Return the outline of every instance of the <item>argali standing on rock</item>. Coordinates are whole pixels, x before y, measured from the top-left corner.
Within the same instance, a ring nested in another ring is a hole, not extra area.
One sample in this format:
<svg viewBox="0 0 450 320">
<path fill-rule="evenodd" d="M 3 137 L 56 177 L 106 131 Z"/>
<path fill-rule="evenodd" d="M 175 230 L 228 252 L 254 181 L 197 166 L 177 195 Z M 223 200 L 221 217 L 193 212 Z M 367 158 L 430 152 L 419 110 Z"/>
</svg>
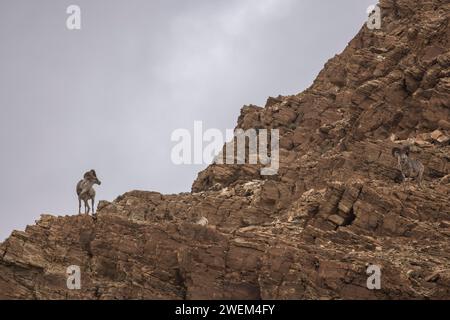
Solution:
<svg viewBox="0 0 450 320">
<path fill-rule="evenodd" d="M 408 178 L 414 178 L 418 183 L 420 187 L 422 187 L 422 183 L 425 166 L 418 160 L 411 159 L 409 156 L 410 150 L 410 146 L 405 146 L 400 148 L 396 147 L 392 149 L 392 155 L 397 158 L 398 164 L 398 168 L 401 172 L 403 182 Z"/>
<path fill-rule="evenodd" d="M 95 197 L 96 193 L 93 187 L 96 184 L 101 185 L 101 181 L 97 177 L 95 170 L 90 170 L 84 174 L 83 179 L 79 181 L 76 187 L 76 191 L 78 196 L 79 204 L 79 214 L 81 214 L 81 201 L 85 202 L 84 203 L 85 209 L 85 214 L 89 214 L 90 212 L 89 200 L 91 200 L 92 206 L 92 211 L 94 214 L 95 210 L 94 204 L 95 202 Z"/>
</svg>

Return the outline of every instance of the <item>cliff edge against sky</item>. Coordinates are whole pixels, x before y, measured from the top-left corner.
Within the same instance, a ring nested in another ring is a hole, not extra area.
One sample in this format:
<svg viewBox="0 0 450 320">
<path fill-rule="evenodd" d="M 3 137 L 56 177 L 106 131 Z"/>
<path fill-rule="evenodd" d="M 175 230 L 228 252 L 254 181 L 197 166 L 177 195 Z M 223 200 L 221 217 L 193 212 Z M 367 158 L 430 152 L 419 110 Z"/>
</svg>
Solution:
<svg viewBox="0 0 450 320">
<path fill-rule="evenodd" d="M 236 128 L 275 128 L 280 130 L 280 167 L 278 176 L 262 177 L 256 165 L 212 165 L 198 175 L 189 194 L 170 195 L 141 191 L 128 192 L 112 202 L 101 202 L 96 216 L 79 215 L 60 217 L 45 215 L 34 225 L 28 226 L 25 231 L 15 231 L 0 247 L 0 298 L 9 299 L 290 299 L 450 299 L 450 77 L 449 24 L 450 2 L 442 0 L 381 0 L 380 5 L 383 18 L 381 30 L 371 30 L 364 26 L 343 52 L 328 61 L 310 88 L 298 95 L 269 98 L 265 107 L 244 106 Z M 412 158 L 421 160 L 425 167 L 423 189 L 411 180 L 401 184 L 392 148 L 409 144 Z M 81 267 L 82 286 L 80 290 L 68 290 L 66 270 L 71 264 Z M 381 266 L 381 290 L 368 290 L 366 286 L 368 265 Z M 207 227 L 193 223 L 202 215 L 210 221 Z"/>
</svg>

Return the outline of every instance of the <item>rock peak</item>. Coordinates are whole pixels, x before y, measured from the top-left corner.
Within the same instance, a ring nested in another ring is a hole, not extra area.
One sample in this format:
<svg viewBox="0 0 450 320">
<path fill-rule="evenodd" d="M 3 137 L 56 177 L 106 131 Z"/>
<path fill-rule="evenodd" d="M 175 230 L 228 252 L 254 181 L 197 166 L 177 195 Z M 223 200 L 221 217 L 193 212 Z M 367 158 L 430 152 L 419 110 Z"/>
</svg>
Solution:
<svg viewBox="0 0 450 320">
<path fill-rule="evenodd" d="M 250 165 L 212 165 L 200 173 L 192 187 L 192 193 L 169 195 L 143 191 L 128 192 L 112 202 L 101 202 L 97 216 L 44 217 L 23 232 L 15 231 L 0 247 L 0 298 L 53 299 L 315 299 L 448 299 L 450 295 L 450 249 L 450 100 L 449 1 L 382 0 L 379 5 L 383 16 L 381 30 L 371 30 L 364 26 L 343 52 L 328 61 L 310 88 L 297 95 L 269 98 L 265 107 L 247 106 L 242 109 L 236 128 L 276 128 L 280 130 L 280 168 L 277 177 L 262 177 L 258 167 Z M 401 182 L 392 147 L 410 145 L 410 156 L 425 165 L 423 189 L 413 181 Z M 382 290 L 368 290 L 366 286 L 368 265 L 379 265 L 382 271 Z M 83 281 L 80 290 L 67 290 L 66 271 L 70 265 L 80 266 Z M 202 218 L 207 218 L 208 225 L 196 224 Z"/>
</svg>

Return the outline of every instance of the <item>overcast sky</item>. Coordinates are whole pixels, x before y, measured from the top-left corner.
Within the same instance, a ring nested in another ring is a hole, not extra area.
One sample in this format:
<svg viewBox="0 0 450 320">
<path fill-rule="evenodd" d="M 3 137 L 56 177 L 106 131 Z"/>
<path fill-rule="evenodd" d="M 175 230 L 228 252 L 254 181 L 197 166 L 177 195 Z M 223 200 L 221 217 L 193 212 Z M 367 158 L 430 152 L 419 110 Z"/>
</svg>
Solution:
<svg viewBox="0 0 450 320">
<path fill-rule="evenodd" d="M 66 215 L 76 214 L 78 209 L 75 186 L 85 170 L 95 168 L 103 184 L 97 188 L 97 199 L 112 200 L 120 194 L 135 189 L 158 191 L 164 193 L 188 192 L 197 174 L 204 166 L 177 166 L 171 163 L 170 152 L 175 143 L 170 141 L 170 135 L 177 128 L 193 129 L 194 120 L 203 120 L 205 128 L 234 129 L 241 106 L 248 104 L 264 105 L 266 97 L 299 93 L 310 85 L 327 60 L 342 51 L 366 21 L 366 8 L 376 0 L 79 0 L 0 0 L 0 174 L 0 242 L 14 229 L 23 230 L 27 224 L 32 224 L 43 213 Z M 81 7 L 82 30 L 70 31 L 66 28 L 66 9 L 71 3 Z"/>
</svg>

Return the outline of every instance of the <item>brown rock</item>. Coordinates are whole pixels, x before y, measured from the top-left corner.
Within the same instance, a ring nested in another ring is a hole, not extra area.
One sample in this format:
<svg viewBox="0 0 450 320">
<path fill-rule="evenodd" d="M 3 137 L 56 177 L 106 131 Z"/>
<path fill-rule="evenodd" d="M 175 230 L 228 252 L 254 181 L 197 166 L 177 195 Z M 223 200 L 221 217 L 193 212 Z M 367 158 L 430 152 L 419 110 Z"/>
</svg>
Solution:
<svg viewBox="0 0 450 320">
<path fill-rule="evenodd" d="M 346 220 L 342 217 L 338 215 L 332 215 L 328 217 L 328 221 L 329 220 L 338 226 L 340 226 L 344 225 L 345 221 Z"/>
<path fill-rule="evenodd" d="M 279 128 L 281 133 L 280 167 L 277 176 L 265 177 L 260 175 L 260 165 L 211 165 L 199 174 L 192 187 L 192 193 L 164 195 L 155 192 L 131 191 L 110 202 L 100 202 L 96 217 L 86 215 L 59 217 L 44 215 L 36 224 L 15 232 L 0 245 L 0 299 L 450 299 L 449 245 L 450 187 L 450 150 L 445 143 L 450 123 L 448 67 L 450 60 L 447 46 L 449 4 L 444 1 L 382 0 L 383 28 L 378 31 L 369 30 L 364 26 L 343 52 L 328 62 L 311 87 L 298 95 L 269 98 L 265 108 L 250 105 L 242 108 L 237 127 L 243 129 Z M 410 156 L 421 161 L 426 167 L 422 189 L 414 181 L 398 182 L 399 171 L 391 148 L 407 144 L 412 146 Z M 366 290 L 367 266 L 376 264 L 382 267 L 382 290 Z M 66 270 L 69 265 L 81 266 L 82 290 L 68 290 Z M 207 219 L 208 225 L 196 225 L 200 217 Z"/>
</svg>

